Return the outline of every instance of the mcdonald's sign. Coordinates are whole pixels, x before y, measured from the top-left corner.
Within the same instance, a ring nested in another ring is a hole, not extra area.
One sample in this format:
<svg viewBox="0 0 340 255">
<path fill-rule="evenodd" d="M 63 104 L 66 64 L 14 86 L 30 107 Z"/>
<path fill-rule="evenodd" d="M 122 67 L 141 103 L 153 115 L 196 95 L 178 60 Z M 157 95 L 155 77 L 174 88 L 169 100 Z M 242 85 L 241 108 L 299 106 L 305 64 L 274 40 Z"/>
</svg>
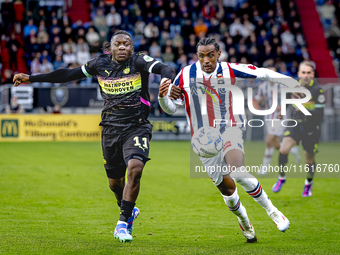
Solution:
<svg viewBox="0 0 340 255">
<path fill-rule="evenodd" d="M 15 138 L 19 136 L 19 131 L 18 120 L 10 119 L 2 119 L 1 122 L 1 137 L 5 138 L 8 137 Z"/>
</svg>

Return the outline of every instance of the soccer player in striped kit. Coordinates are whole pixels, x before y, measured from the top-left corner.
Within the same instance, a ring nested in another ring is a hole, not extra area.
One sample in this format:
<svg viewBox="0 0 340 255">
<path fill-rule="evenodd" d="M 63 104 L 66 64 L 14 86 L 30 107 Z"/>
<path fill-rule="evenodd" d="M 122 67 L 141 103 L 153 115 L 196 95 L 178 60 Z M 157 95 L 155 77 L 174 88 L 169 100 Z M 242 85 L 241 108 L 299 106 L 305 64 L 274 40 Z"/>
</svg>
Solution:
<svg viewBox="0 0 340 255">
<path fill-rule="evenodd" d="M 277 226 L 278 229 L 283 232 L 289 228 L 289 221 L 272 203 L 256 178 L 252 174 L 240 171 L 244 165 L 244 154 L 242 134 L 242 129 L 245 123 L 245 116 L 233 114 L 232 102 L 233 98 L 231 91 L 219 87 L 217 92 L 210 82 L 217 79 L 219 84 L 234 85 L 237 79 L 242 78 L 258 78 L 275 82 L 281 82 L 285 81 L 285 85 L 292 88 L 301 85 L 296 81 L 289 77 L 277 73 L 268 69 L 255 67 L 251 65 L 244 65 L 221 62 L 217 62 L 221 52 L 215 39 L 207 38 L 202 38 L 197 45 L 197 53 L 199 60 L 195 63 L 183 68 L 177 76 L 172 85 L 170 80 L 161 84 L 159 92 L 159 102 L 164 111 L 170 114 L 174 113 L 177 109 L 178 105 L 185 103 L 187 118 L 191 126 L 191 136 L 197 130 L 204 125 L 218 128 L 220 132 L 224 143 L 223 148 L 219 154 L 212 158 L 200 158 L 207 170 L 209 166 L 221 165 L 230 166 L 236 170 L 228 173 L 214 172 L 206 171 L 220 192 L 231 212 L 237 216 L 239 224 L 243 234 L 247 238 L 247 242 L 252 242 L 256 241 L 255 232 L 253 227 L 250 222 L 245 209 L 241 202 L 237 192 L 235 181 L 241 185 L 249 195 L 253 197 L 255 201 L 261 205 Z M 201 107 L 206 105 L 207 115 L 202 114 Z M 223 121 L 217 125 L 213 122 L 217 119 L 223 119 L 229 122 Z M 195 82 L 201 77 L 202 82 Z M 214 103 L 219 101 L 219 105 Z"/>
<path fill-rule="evenodd" d="M 280 139 L 283 137 L 285 129 L 280 120 L 286 119 L 286 115 L 281 115 L 281 97 L 280 99 L 281 91 L 281 84 L 268 81 L 265 81 L 260 84 L 255 98 L 258 104 L 264 104 L 264 109 L 269 109 L 273 104 L 273 94 L 278 94 L 278 105 L 275 111 L 271 114 L 265 116 L 265 123 L 267 134 L 266 139 L 266 143 L 265 154 L 263 160 L 262 168 L 259 170 L 258 174 L 265 175 L 268 173 L 268 169 L 275 149 L 280 150 Z M 299 164 L 301 159 L 299 153 L 299 146 L 295 146 L 291 148 L 290 152 L 294 155 L 296 163 Z M 275 67 L 269 67 L 268 69 L 276 72 L 277 71 Z"/>
</svg>

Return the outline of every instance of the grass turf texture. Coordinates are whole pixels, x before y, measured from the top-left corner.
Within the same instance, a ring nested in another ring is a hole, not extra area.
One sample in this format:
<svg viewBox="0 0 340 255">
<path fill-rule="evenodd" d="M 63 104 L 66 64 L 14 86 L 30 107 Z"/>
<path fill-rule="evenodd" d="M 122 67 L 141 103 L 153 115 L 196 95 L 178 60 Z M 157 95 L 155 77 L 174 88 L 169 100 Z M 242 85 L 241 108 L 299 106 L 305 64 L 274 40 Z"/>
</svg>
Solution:
<svg viewBox="0 0 340 255">
<path fill-rule="evenodd" d="M 142 211 L 134 226 L 134 239 L 132 243 L 122 243 L 114 239 L 113 231 L 118 218 L 119 211 L 113 193 L 109 190 L 106 175 L 102 164 L 101 147 L 99 142 L 52 142 L 0 143 L 0 254 L 246 254 L 338 254 L 340 250 L 339 220 L 340 202 L 340 179 L 316 179 L 312 198 L 301 198 L 304 179 L 288 179 L 281 193 L 275 194 L 270 190 L 275 180 L 264 178 L 259 181 L 276 206 L 290 219 L 291 227 L 286 233 L 279 232 L 264 210 L 238 185 L 238 191 L 258 236 L 258 243 L 247 244 L 239 228 L 236 218 L 228 209 L 218 191 L 209 179 L 197 179 L 189 178 L 189 142 L 163 142 L 153 141 L 151 145 L 151 161 L 147 163 L 141 182 L 141 189 L 137 204 Z M 317 163 L 339 163 L 339 143 L 322 143 L 317 158 Z M 264 143 L 251 142 L 245 144 L 246 156 L 246 164 L 260 164 L 264 153 Z M 277 160 L 277 151 L 272 159 Z"/>
</svg>

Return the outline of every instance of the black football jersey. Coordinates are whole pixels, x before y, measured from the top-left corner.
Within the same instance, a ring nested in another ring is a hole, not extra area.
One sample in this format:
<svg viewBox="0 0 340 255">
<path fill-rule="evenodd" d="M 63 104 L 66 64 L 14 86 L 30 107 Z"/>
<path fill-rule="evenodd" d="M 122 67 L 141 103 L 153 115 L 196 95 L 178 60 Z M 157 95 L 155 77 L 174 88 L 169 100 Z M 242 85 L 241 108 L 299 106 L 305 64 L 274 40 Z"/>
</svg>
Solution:
<svg viewBox="0 0 340 255">
<path fill-rule="evenodd" d="M 308 131 L 313 130 L 317 128 L 318 129 L 321 122 L 323 116 L 323 112 L 324 108 L 325 98 L 322 87 L 315 82 L 315 80 L 312 80 L 310 84 L 306 87 L 310 92 L 312 97 L 311 98 L 307 103 L 303 103 L 303 106 L 313 115 L 306 116 L 300 111 L 294 110 L 293 113 L 293 118 L 298 121 L 299 125 L 303 125 L 305 131 Z M 295 104 L 293 108 L 296 108 Z"/>
<path fill-rule="evenodd" d="M 137 124 L 146 123 L 149 115 L 150 107 L 150 96 L 148 91 L 149 75 L 152 71 L 152 68 L 159 62 L 153 58 L 142 53 L 133 53 L 129 60 L 123 63 L 116 63 L 112 58 L 112 54 L 104 54 L 91 60 L 82 66 L 82 70 L 85 75 L 89 77 L 96 75 L 104 102 L 104 108 L 102 112 L 102 120 L 100 125 L 104 127 L 117 127 L 125 129 Z M 106 133 L 105 128 L 103 128 L 103 132 Z"/>
</svg>

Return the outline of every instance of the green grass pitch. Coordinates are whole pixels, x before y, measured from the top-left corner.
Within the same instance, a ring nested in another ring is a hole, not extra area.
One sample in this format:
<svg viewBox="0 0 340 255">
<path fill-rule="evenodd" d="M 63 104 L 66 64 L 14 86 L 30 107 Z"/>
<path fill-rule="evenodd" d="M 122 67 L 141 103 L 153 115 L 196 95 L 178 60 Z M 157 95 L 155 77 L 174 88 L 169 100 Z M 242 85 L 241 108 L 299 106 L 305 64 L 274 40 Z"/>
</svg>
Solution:
<svg viewBox="0 0 340 255">
<path fill-rule="evenodd" d="M 258 243 L 247 244 L 240 230 L 235 216 L 230 213 L 218 191 L 208 178 L 190 178 L 189 142 L 165 142 L 153 141 L 151 145 L 151 161 L 147 163 L 141 182 L 141 189 L 137 204 L 142 212 L 134 225 L 134 239 L 132 243 L 122 243 L 114 239 L 113 231 L 118 218 L 119 211 L 113 194 L 109 189 L 101 154 L 101 146 L 99 142 L 6 142 L 0 143 L 0 254 L 340 254 L 340 179 L 315 179 L 312 198 L 301 198 L 304 179 L 288 179 L 281 193 L 275 194 L 270 190 L 276 179 L 260 178 L 262 186 L 277 207 L 290 219 L 291 225 L 289 230 L 284 233 L 279 232 L 264 210 L 239 186 L 238 191 L 258 236 Z M 340 164 L 339 143 L 321 143 L 317 163 Z M 246 164 L 261 164 L 264 151 L 264 143 L 253 142 L 245 144 L 246 152 Z M 273 160 L 278 160 L 276 151 Z"/>
</svg>

